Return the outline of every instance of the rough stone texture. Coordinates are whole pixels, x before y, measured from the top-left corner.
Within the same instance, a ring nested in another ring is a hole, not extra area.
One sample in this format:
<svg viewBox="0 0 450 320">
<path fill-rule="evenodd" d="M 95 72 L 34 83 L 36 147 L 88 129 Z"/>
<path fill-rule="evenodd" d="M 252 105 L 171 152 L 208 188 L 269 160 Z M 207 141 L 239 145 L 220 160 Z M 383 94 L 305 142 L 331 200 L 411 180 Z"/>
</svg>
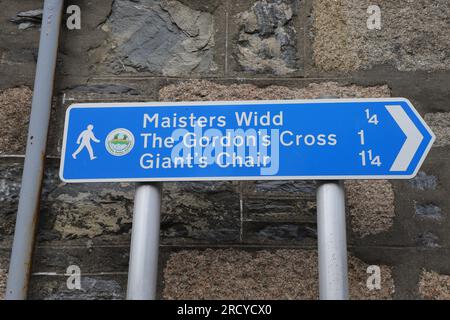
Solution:
<svg viewBox="0 0 450 320">
<path fill-rule="evenodd" d="M 270 252 L 265 250 L 252 252 L 234 249 L 218 250 L 208 249 L 204 251 L 180 251 L 171 255 L 164 269 L 164 281 L 163 298 L 168 299 L 318 299 L 317 251 L 312 250 L 277 250 Z M 350 255 L 349 264 L 350 298 L 355 299 L 392 299 L 394 290 L 394 285 L 390 268 L 386 266 L 381 266 L 381 290 L 369 291 L 366 286 L 367 275 L 366 270 L 368 265 Z"/>
<path fill-rule="evenodd" d="M 295 198 L 284 198 L 268 197 L 264 198 L 264 196 L 252 197 L 246 196 L 243 201 L 243 211 L 246 219 L 261 221 L 291 221 L 314 222 L 316 213 L 316 202 L 313 197 L 307 198 L 299 195 Z"/>
<path fill-rule="evenodd" d="M 394 197 L 394 193 L 391 184 L 386 180 L 356 180 L 354 181 L 346 181 L 347 203 L 353 231 L 361 236 L 365 236 L 386 231 L 392 227 L 395 214 Z"/>
<path fill-rule="evenodd" d="M 450 70 L 450 36 L 447 31 L 450 25 L 450 6 L 448 0 L 405 0 L 395 1 L 381 0 L 376 3 L 381 9 L 381 30 L 369 30 L 366 25 L 369 15 L 366 11 L 373 1 L 367 0 L 313 0 L 314 60 L 317 67 L 326 71 L 331 70 L 349 71 L 360 69 L 369 69 L 377 65 L 390 65 L 401 71 L 428 70 Z"/>
<path fill-rule="evenodd" d="M 37 9 L 42 7 L 43 2 L 34 0 L 25 0 L 23 1 L 2 1 L 1 5 L 0 16 L 1 25 L 0 30 L 0 89 L 6 89 L 25 85 L 31 87 L 33 83 L 35 67 L 35 63 L 37 58 L 37 50 L 39 39 L 39 28 L 29 28 L 26 30 L 19 29 L 17 24 L 10 21 L 17 13 Z"/>
<path fill-rule="evenodd" d="M 330 95 L 344 98 L 359 97 L 385 97 L 390 96 L 390 89 L 386 85 L 367 87 L 363 87 L 355 85 L 342 86 L 335 82 L 312 83 L 304 88 L 291 88 L 280 86 L 269 86 L 265 88 L 260 88 L 254 85 L 248 84 L 241 84 L 223 85 L 208 81 L 202 80 L 193 80 L 169 85 L 160 89 L 160 99 L 168 101 L 187 101 L 228 100 L 261 100 L 265 99 L 269 100 L 284 99 L 306 99 L 317 98 L 323 95 Z"/>
<path fill-rule="evenodd" d="M 62 238 L 94 237 L 103 234 L 128 232 L 131 225 L 132 199 L 133 195 L 131 185 L 95 184 L 86 185 L 78 184 L 64 184 L 59 181 L 56 164 L 47 164 L 41 198 L 41 217 L 40 222 L 41 226 L 38 238 L 45 240 L 52 240 Z M 0 163 L 0 199 L 2 203 L 0 207 L 0 241 L 13 234 L 15 217 L 20 189 L 20 179 L 22 171 L 22 163 L 14 161 L 10 163 Z"/>
<path fill-rule="evenodd" d="M 293 21 L 293 17 L 298 13 L 298 0 L 264 0 L 255 2 L 249 10 L 238 14 L 237 18 L 239 25 L 239 33 L 237 36 L 237 45 L 235 55 L 238 63 L 244 71 L 249 71 L 261 73 L 287 74 L 297 70 L 297 47 L 296 32 Z"/>
<path fill-rule="evenodd" d="M 234 182 L 225 181 L 223 182 L 195 182 L 173 183 L 165 183 L 164 186 L 161 227 L 162 231 L 163 241 L 168 242 L 206 242 L 212 243 L 219 242 L 221 243 L 239 240 L 239 195 L 237 191 L 237 186 Z"/>
<path fill-rule="evenodd" d="M 47 170 L 44 186 L 41 209 L 42 214 L 40 238 L 44 240 L 61 239 L 68 239 L 84 237 L 91 238 L 102 235 L 128 233 L 131 227 L 131 220 L 133 204 L 133 185 L 124 183 L 118 184 L 67 184 L 60 182 L 57 171 L 57 164 L 52 164 Z"/>
<path fill-rule="evenodd" d="M 11 88 L 0 92 L 0 154 L 20 154 L 24 153 L 27 136 L 27 131 L 29 115 L 31 108 L 32 91 L 27 87 L 20 87 L 16 88 Z"/>
<path fill-rule="evenodd" d="M 40 27 L 42 20 L 43 9 L 36 9 L 34 10 L 19 12 L 15 15 L 17 16 L 12 17 L 10 21 L 15 23 L 18 24 L 18 28 L 21 30 L 25 30 L 32 27 Z"/>
<path fill-rule="evenodd" d="M 416 202 L 415 205 L 415 213 L 417 217 L 422 218 L 429 219 L 438 220 L 442 219 L 442 211 L 440 207 L 432 203 L 428 203 L 422 204 Z"/>
<path fill-rule="evenodd" d="M 125 293 L 124 284 L 115 279 L 113 275 L 99 275 L 81 276 L 81 290 L 76 289 L 72 290 L 68 289 L 66 282 L 68 277 L 64 275 L 62 276 L 55 276 L 51 277 L 41 276 L 34 277 L 30 290 L 28 295 L 30 299 L 61 300 L 121 300 L 125 299 Z"/>
<path fill-rule="evenodd" d="M 418 246 L 426 247 L 431 248 L 437 248 L 442 246 L 439 244 L 440 240 L 438 236 L 432 232 L 430 231 L 425 231 L 417 236 L 416 242 Z"/>
<path fill-rule="evenodd" d="M 243 218 L 247 221 L 278 222 L 291 222 L 315 223 L 315 217 L 316 208 L 315 197 L 316 185 L 315 181 L 301 180 L 296 181 L 250 181 L 243 183 L 242 192 L 243 208 Z M 275 225 L 264 226 L 274 229 Z M 297 229 L 302 226 L 296 226 Z"/>
<path fill-rule="evenodd" d="M 133 205 L 131 189 L 129 185 L 116 186 L 114 185 L 104 186 L 93 192 L 92 187 L 79 187 L 71 185 L 67 185 L 56 189 L 50 193 L 46 201 L 46 206 L 55 219 L 53 227 L 55 231 L 59 233 L 63 239 L 68 238 L 72 238 L 87 237 L 92 238 L 100 235 L 112 233 L 126 232 L 131 228 L 132 212 Z"/>
<path fill-rule="evenodd" d="M 92 238 L 111 235 L 128 235 L 130 231 L 134 193 L 134 185 L 125 183 L 117 184 L 65 184 L 59 180 L 57 171 L 58 163 L 48 163 L 46 169 L 42 195 L 40 229 L 38 235 L 39 239 L 48 241 L 62 239 Z M 239 239 L 239 196 L 236 183 L 230 182 L 208 182 L 186 183 L 165 183 L 163 191 L 163 202 L 161 222 L 162 242 L 206 241 L 221 242 L 234 241 Z M 20 189 L 20 179 L 22 171 L 22 163 L 15 161 L 7 163 L 0 162 L 0 235 L 0 242 L 13 234 L 15 217 Z"/>
<path fill-rule="evenodd" d="M 108 95 L 138 95 L 139 91 L 133 88 L 124 85 L 112 84 L 94 84 L 90 85 L 81 85 L 70 88 L 70 94 L 81 94 L 85 96 L 89 96 L 95 94 L 99 95 L 103 94 Z"/>
<path fill-rule="evenodd" d="M 0 300 L 4 299 L 5 292 L 6 290 L 7 273 L 7 271 L 8 273 L 6 264 L 1 261 L 3 260 L 0 260 Z"/>
<path fill-rule="evenodd" d="M 296 244 L 306 246 L 312 246 L 316 245 L 317 233 L 315 222 L 298 222 L 294 219 L 286 221 L 276 221 L 274 218 L 260 221 L 245 220 L 243 224 L 243 242 L 247 244 L 265 244 L 269 245 L 284 244 Z"/>
<path fill-rule="evenodd" d="M 15 216 L 20 189 L 20 176 L 22 172 L 22 165 L 18 163 L 4 164 L 0 162 L 0 204 L 1 202 L 0 211 L 0 241 L 4 240 L 5 237 L 13 234 L 14 230 Z"/>
<path fill-rule="evenodd" d="M 440 274 L 434 271 L 428 271 L 424 269 L 422 272 L 419 283 L 419 293 L 424 299 L 445 300 L 450 300 L 450 275 Z"/>
<path fill-rule="evenodd" d="M 81 290 L 71 291 L 73 290 L 63 289 L 57 294 L 52 294 L 45 298 L 51 300 L 66 300 L 70 299 L 83 300 L 99 300 L 103 299 L 112 300 L 124 299 L 123 292 L 124 291 L 121 287 L 116 281 L 112 280 L 95 279 L 90 277 L 82 277 L 81 282 Z"/>
<path fill-rule="evenodd" d="M 217 68 L 213 60 L 214 34 L 214 20 L 211 13 L 194 10 L 186 5 L 174 0 L 142 0 L 138 1 L 116 0 L 113 5 L 111 13 L 106 23 L 102 25 L 103 30 L 109 33 L 109 38 L 98 54 L 105 57 L 104 61 L 115 73 L 128 72 L 139 72 L 144 71 L 161 74 L 168 76 L 184 75 L 194 72 L 214 72 Z"/>
<path fill-rule="evenodd" d="M 432 175 L 428 175 L 424 172 L 423 171 L 419 171 L 416 177 L 408 181 L 416 190 L 422 191 L 431 190 L 435 190 L 437 186 L 437 177 L 436 177 Z"/>
<path fill-rule="evenodd" d="M 441 147 L 450 145 L 450 112 L 440 112 L 438 113 L 429 113 L 424 116 L 425 121 L 429 125 L 436 136 L 436 139 L 432 147 Z"/>
<path fill-rule="evenodd" d="M 259 193 L 275 195 L 279 196 L 289 194 L 301 194 L 314 195 L 316 190 L 316 182 L 309 180 L 280 181 L 274 180 L 265 180 L 263 181 L 256 181 L 254 184 L 254 190 L 249 190 L 248 193 Z"/>
</svg>

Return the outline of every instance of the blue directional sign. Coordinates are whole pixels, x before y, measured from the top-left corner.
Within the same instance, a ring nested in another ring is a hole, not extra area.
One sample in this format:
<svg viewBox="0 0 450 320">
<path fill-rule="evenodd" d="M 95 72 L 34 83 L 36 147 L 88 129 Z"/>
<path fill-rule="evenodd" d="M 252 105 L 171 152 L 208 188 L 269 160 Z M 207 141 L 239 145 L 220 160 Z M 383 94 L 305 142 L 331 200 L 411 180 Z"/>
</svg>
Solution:
<svg viewBox="0 0 450 320">
<path fill-rule="evenodd" d="M 408 100 L 403 98 L 388 98 L 384 99 L 251 101 L 211 102 L 74 104 L 67 109 L 61 161 L 60 178 L 67 182 L 219 180 L 244 180 L 321 179 L 405 179 L 414 177 L 427 154 L 435 138 L 432 132 Z"/>
</svg>

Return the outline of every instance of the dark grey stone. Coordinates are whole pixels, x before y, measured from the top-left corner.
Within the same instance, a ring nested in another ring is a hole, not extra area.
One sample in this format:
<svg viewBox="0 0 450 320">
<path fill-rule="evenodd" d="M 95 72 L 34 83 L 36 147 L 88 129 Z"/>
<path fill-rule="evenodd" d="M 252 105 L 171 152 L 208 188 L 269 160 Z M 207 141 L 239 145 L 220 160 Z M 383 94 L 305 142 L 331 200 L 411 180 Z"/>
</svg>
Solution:
<svg viewBox="0 0 450 320">
<path fill-rule="evenodd" d="M 214 36 L 214 19 L 210 13 L 194 10 L 178 1 L 170 0 L 142 0 L 136 3 L 126 0 L 116 0 L 113 5 L 111 14 L 102 29 L 110 33 L 108 43 L 106 47 L 106 62 L 113 71 L 117 73 L 126 71 L 137 72 L 142 71 L 153 72 L 169 76 L 188 74 L 192 72 L 214 72 L 216 68 L 213 58 Z"/>
<path fill-rule="evenodd" d="M 63 184 L 58 177 L 58 163 L 50 161 L 46 166 L 41 197 L 39 229 L 38 236 L 39 241 L 48 241 L 62 238 L 66 239 L 84 237 L 93 237 L 108 234 L 119 234 L 128 233 L 131 226 L 132 203 L 134 189 L 132 185 L 114 184 Z M 14 231 L 15 214 L 17 210 L 20 188 L 20 182 L 23 163 L 18 161 L 0 162 L 0 198 L 2 202 L 0 209 L 0 240 L 12 235 Z"/>
<path fill-rule="evenodd" d="M 49 273 L 64 274 L 70 265 L 78 265 L 82 274 L 93 274 L 103 272 L 109 273 L 118 272 L 128 272 L 130 244 L 99 245 L 95 244 L 90 240 L 84 242 L 84 247 L 80 241 L 65 240 L 62 242 L 52 242 L 62 244 L 62 246 L 39 246 L 36 248 L 33 262 L 33 273 Z"/>
<path fill-rule="evenodd" d="M 15 23 L 19 25 L 19 29 L 27 29 L 25 28 L 20 28 L 21 24 L 29 24 L 29 27 L 34 26 L 40 26 L 42 19 L 43 10 L 41 9 L 34 9 L 36 10 L 32 10 L 20 12 L 17 13 L 16 16 L 12 17 L 10 21 Z"/>
<path fill-rule="evenodd" d="M 314 198 L 286 198 L 278 199 L 274 197 L 268 198 L 254 198 L 251 197 L 243 199 L 243 207 L 245 219 L 261 221 L 286 221 L 290 222 L 299 221 L 315 222 L 316 218 L 316 202 Z"/>
<path fill-rule="evenodd" d="M 259 222 L 251 221 L 253 222 L 244 221 L 243 239 L 244 243 L 267 244 L 293 244 L 312 245 L 316 243 L 317 233 L 315 224 L 311 223 L 268 222 Z"/>
<path fill-rule="evenodd" d="M 239 241 L 240 227 L 239 221 L 240 215 L 238 185 L 232 182 L 226 181 L 224 182 L 191 182 L 165 183 L 164 188 L 162 208 L 161 226 L 162 242 L 167 243 L 200 242 L 234 242 Z"/>
<path fill-rule="evenodd" d="M 1 202 L 0 211 L 0 241 L 4 240 L 7 236 L 13 235 L 14 229 L 15 217 L 20 189 L 20 179 L 22 171 L 22 163 L 14 163 L 6 164 L 0 162 L 0 204 Z"/>
<path fill-rule="evenodd" d="M 255 191 L 260 192 L 266 192 L 289 193 L 296 193 L 304 195 L 305 194 L 314 194 L 316 190 L 316 182 L 309 180 L 285 181 L 279 181 L 272 180 L 268 181 L 257 181 L 255 184 Z"/>
<path fill-rule="evenodd" d="M 415 214 L 417 217 L 430 219 L 434 219 L 438 220 L 442 218 L 442 211 L 440 207 L 432 203 L 424 203 L 426 204 L 415 203 Z"/>
<path fill-rule="evenodd" d="M 68 276 L 61 276 L 36 276 L 32 277 L 31 286 L 29 294 L 29 299 L 60 300 L 120 300 L 124 299 L 126 294 L 123 279 L 114 279 L 119 276 L 108 276 L 108 277 L 96 275 L 90 276 L 85 276 L 81 275 L 81 290 L 75 289 L 72 290 L 67 288 L 67 282 Z"/>
<path fill-rule="evenodd" d="M 81 85 L 71 88 L 67 89 L 75 92 L 103 94 L 122 94 L 137 95 L 141 93 L 138 90 L 124 85 L 112 84 L 95 84 L 91 85 Z"/>
<path fill-rule="evenodd" d="M 413 188 L 414 188 L 421 191 L 430 190 L 435 190 L 437 186 L 437 177 L 436 177 L 432 175 L 428 175 L 424 172 L 423 171 L 419 171 L 416 177 L 410 180 L 409 181 Z"/>
<path fill-rule="evenodd" d="M 283 225 L 272 226 L 268 226 L 260 230 L 258 233 L 259 236 L 265 238 L 272 240 L 299 240 L 303 239 L 307 237 L 317 237 L 317 233 L 313 228 L 307 227 L 299 227 L 298 225 L 282 224 Z"/>
<path fill-rule="evenodd" d="M 287 74 L 297 70 L 297 48 L 296 31 L 294 26 L 293 17 L 297 14 L 298 8 L 298 0 L 270 0 L 268 1 L 256 1 L 250 9 L 237 15 L 238 22 L 240 26 L 235 54 L 236 60 L 243 70 L 262 73 Z"/>
<path fill-rule="evenodd" d="M 440 247 L 439 241 L 439 237 L 433 233 L 429 231 L 426 231 L 418 236 L 417 240 L 417 244 L 420 246 L 425 247 L 436 248 Z"/>
</svg>

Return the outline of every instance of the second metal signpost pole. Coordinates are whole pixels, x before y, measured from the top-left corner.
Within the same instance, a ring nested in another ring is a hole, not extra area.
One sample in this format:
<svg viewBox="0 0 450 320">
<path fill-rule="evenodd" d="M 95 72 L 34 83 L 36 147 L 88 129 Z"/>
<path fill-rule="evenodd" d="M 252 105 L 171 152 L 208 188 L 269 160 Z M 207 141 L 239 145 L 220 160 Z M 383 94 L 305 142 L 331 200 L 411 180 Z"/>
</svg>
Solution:
<svg viewBox="0 0 450 320">
<path fill-rule="evenodd" d="M 318 239 L 319 271 L 319 288 L 321 300 L 348 300 L 348 277 L 347 254 L 345 206 L 345 195 L 343 183 L 340 181 L 324 181 L 319 184 L 317 191 L 317 217 Z"/>
<path fill-rule="evenodd" d="M 162 191 L 162 183 L 144 183 L 136 185 L 135 198 L 132 227 L 132 233 L 129 268 L 127 291 L 127 300 L 152 300 L 156 299 L 157 280 L 158 270 L 159 240 L 160 228 L 160 214 Z"/>
</svg>

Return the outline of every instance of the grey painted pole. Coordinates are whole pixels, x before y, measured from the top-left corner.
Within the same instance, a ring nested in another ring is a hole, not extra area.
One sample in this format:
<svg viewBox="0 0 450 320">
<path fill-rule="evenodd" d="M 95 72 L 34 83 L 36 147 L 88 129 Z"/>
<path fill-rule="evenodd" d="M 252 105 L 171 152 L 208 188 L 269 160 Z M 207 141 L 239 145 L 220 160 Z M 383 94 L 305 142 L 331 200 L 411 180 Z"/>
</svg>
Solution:
<svg viewBox="0 0 450 320">
<path fill-rule="evenodd" d="M 48 128 L 50 115 L 59 35 L 64 0 L 45 0 L 41 30 L 37 65 L 35 78 L 31 112 L 22 181 L 10 263 L 7 284 L 6 299 L 13 300 L 26 299 L 34 246 L 36 227 L 38 223 L 40 194 L 43 175 Z"/>
<path fill-rule="evenodd" d="M 156 295 L 158 268 L 159 241 L 160 223 L 160 216 L 162 184 L 158 183 L 136 184 L 132 230 L 132 234 L 130 256 L 127 291 L 127 300 L 154 300 Z"/>
<path fill-rule="evenodd" d="M 319 265 L 319 291 L 321 300 L 348 300 L 348 277 L 347 254 L 345 210 L 345 194 L 342 182 L 338 181 L 325 181 L 320 183 L 317 192 L 317 217 L 318 239 Z"/>
</svg>

